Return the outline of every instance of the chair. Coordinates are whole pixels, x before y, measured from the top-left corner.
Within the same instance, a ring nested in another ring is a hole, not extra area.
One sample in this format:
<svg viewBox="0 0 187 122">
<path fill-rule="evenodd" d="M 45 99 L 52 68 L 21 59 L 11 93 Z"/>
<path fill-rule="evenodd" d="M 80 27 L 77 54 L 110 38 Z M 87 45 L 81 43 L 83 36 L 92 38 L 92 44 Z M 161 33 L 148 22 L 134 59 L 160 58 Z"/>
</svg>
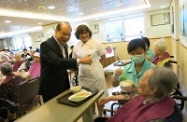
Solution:
<svg viewBox="0 0 187 122">
<path fill-rule="evenodd" d="M 187 96 L 183 96 L 183 95 L 179 90 L 178 88 L 175 88 L 175 90 L 170 96 L 174 98 L 177 104 L 181 111 L 183 110 L 184 106 L 184 102 L 187 101 Z"/>
<path fill-rule="evenodd" d="M 38 95 L 39 85 L 39 77 L 33 79 L 20 83 L 18 87 L 18 102 L 17 104 L 9 100 L 2 98 L 0 98 L 1 107 L 0 105 L 0 107 L 3 108 L 3 107 L 8 109 L 10 113 L 16 113 L 16 116 L 20 116 L 24 114 L 30 109 L 34 106 L 38 104 L 39 102 L 40 104 L 40 96 Z"/>
</svg>

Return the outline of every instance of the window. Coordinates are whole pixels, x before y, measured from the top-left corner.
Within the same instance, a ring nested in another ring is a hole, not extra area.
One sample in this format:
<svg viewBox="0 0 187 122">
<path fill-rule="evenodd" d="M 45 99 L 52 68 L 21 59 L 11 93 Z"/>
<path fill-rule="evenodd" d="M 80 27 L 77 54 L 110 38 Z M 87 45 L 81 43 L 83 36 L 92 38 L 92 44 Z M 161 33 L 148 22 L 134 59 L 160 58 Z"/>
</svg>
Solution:
<svg viewBox="0 0 187 122">
<path fill-rule="evenodd" d="M 31 37 L 27 35 L 25 36 L 17 37 L 13 38 L 13 39 L 15 46 L 15 50 L 23 50 L 25 48 L 30 48 L 28 47 L 32 46 L 31 39 Z"/>
<path fill-rule="evenodd" d="M 120 19 L 121 18 L 119 18 L 115 20 L 108 21 L 104 23 L 105 33 L 105 38 L 107 42 L 118 42 L 126 40 L 130 40 L 134 38 L 138 38 L 144 35 L 144 18 L 142 13 L 138 14 L 135 14 L 126 16 Z"/>
<path fill-rule="evenodd" d="M 117 42 L 122 41 L 124 40 L 123 23 L 122 19 L 118 19 L 120 20 L 115 20 L 106 22 L 104 23 L 105 29 L 105 35 L 106 41 L 111 42 Z"/>
<path fill-rule="evenodd" d="M 143 36 L 144 32 L 144 18 L 142 17 L 135 17 L 137 18 L 133 18 L 125 19 L 124 24 L 125 30 L 126 40 L 130 40 L 134 38 L 138 38 L 142 36 Z"/>
</svg>

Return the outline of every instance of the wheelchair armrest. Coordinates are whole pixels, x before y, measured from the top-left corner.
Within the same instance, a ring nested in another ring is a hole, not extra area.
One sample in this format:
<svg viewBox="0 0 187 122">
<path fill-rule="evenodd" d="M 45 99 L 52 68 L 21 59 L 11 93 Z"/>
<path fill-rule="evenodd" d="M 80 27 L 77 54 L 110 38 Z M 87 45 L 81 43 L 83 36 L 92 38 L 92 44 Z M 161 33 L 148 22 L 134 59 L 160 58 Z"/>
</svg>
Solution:
<svg viewBox="0 0 187 122">
<path fill-rule="evenodd" d="M 3 102 L 8 104 L 12 106 L 15 106 L 16 107 L 15 103 L 9 100 L 4 98 L 0 98 L 0 102 L 2 103 Z"/>
<path fill-rule="evenodd" d="M 1 102 L 0 107 L 4 107 L 8 109 L 10 112 L 14 112 L 17 111 L 17 107 L 18 108 L 16 104 L 13 102 L 9 100 L 4 98 L 0 98 L 0 104 Z"/>
<path fill-rule="evenodd" d="M 177 99 L 184 100 L 182 101 L 187 101 L 187 97 L 185 96 L 173 95 L 172 94 L 172 98 Z"/>
</svg>

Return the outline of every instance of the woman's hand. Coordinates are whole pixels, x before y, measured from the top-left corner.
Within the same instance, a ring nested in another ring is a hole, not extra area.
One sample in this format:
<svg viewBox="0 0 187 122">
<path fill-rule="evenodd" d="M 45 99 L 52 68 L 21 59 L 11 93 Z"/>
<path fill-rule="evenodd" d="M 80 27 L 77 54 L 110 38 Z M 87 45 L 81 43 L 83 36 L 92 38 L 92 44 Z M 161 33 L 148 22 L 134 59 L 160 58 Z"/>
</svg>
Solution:
<svg viewBox="0 0 187 122">
<path fill-rule="evenodd" d="M 121 68 L 117 68 L 114 73 L 115 76 L 120 76 L 122 74 L 123 70 Z"/>
</svg>

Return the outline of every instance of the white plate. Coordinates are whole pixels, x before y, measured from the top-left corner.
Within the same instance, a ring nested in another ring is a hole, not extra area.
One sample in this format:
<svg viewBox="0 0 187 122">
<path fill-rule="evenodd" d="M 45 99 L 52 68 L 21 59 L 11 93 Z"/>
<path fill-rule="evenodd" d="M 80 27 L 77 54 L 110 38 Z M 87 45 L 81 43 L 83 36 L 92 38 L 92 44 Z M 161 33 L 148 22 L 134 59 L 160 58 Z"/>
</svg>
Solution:
<svg viewBox="0 0 187 122">
<path fill-rule="evenodd" d="M 85 99 L 91 95 L 92 93 L 88 91 L 81 91 L 79 92 L 78 92 L 72 95 L 67 99 L 74 102 L 79 102 Z"/>
</svg>

